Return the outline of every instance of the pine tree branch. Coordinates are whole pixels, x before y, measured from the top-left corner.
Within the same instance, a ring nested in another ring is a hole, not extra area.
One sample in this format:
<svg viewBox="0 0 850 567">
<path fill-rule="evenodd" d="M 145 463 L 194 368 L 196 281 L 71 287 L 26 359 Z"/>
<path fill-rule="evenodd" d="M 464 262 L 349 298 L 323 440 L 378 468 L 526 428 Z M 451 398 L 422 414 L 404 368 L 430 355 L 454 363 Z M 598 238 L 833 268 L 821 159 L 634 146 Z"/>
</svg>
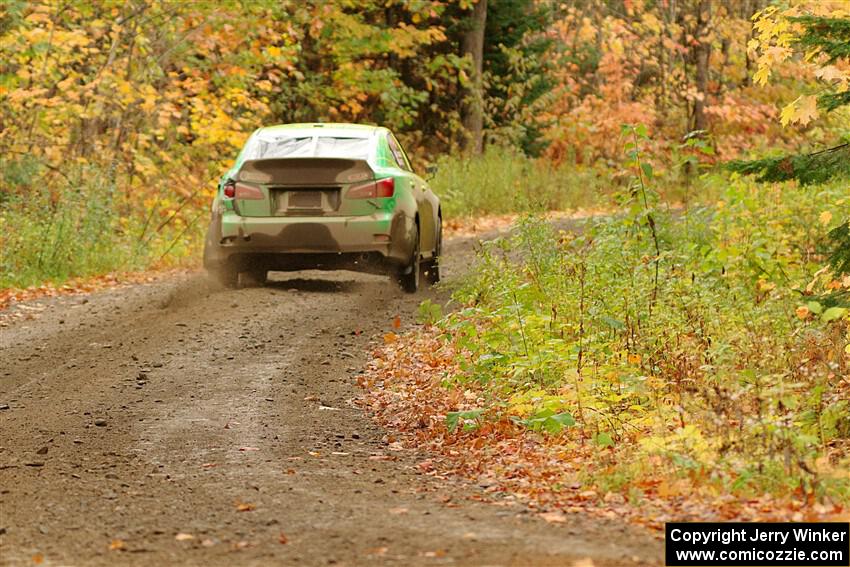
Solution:
<svg viewBox="0 0 850 567">
<path fill-rule="evenodd" d="M 829 262 L 837 274 L 850 274 L 850 220 L 849 220 L 831 230 L 827 236 L 832 246 L 832 251 L 829 257 Z"/>
<path fill-rule="evenodd" d="M 850 143 L 844 143 L 839 145 L 809 154 L 797 155 L 788 155 L 751 160 L 736 160 L 728 163 L 726 167 L 743 175 L 758 175 L 758 182 L 779 182 L 795 179 L 803 185 L 823 183 L 835 177 L 850 177 Z"/>
</svg>

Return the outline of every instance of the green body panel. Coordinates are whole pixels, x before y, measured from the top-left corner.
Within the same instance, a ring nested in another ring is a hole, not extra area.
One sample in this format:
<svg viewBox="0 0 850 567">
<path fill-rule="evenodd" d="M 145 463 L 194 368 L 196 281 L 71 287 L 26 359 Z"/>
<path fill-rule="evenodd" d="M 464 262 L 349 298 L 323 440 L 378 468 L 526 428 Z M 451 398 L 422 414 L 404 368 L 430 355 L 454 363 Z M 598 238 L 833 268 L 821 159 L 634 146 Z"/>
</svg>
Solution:
<svg viewBox="0 0 850 567">
<path fill-rule="evenodd" d="M 375 180 L 393 177 L 395 194 L 390 198 L 347 199 L 347 191 L 362 182 L 336 182 L 326 188 L 313 185 L 299 185 L 298 170 L 284 182 L 250 183 L 262 193 L 263 199 L 228 199 L 223 194 L 224 184 L 258 164 L 282 163 L 282 167 L 308 161 L 318 168 L 318 160 L 333 161 L 333 158 L 297 157 L 249 161 L 244 147 L 232 166 L 221 179 L 212 209 L 212 215 L 204 252 L 204 264 L 209 269 L 219 269 L 231 263 L 244 263 L 248 260 L 265 259 L 272 265 L 285 265 L 284 260 L 301 259 L 316 255 L 339 254 L 369 254 L 381 258 L 389 269 L 407 265 L 414 250 L 417 228 L 419 233 L 421 258 L 430 258 L 436 254 L 439 201 L 423 179 L 410 170 L 406 154 L 401 161 L 406 167 L 400 167 L 388 142 L 392 135 L 387 128 L 350 124 L 289 124 L 259 129 L 253 133 L 246 147 L 255 136 L 285 133 L 294 138 L 326 137 L 347 138 L 367 138 L 370 142 L 366 160 L 354 161 Z M 300 215 L 283 206 L 298 189 L 326 192 L 319 214 Z M 397 149 L 402 151 L 393 137 Z"/>
</svg>

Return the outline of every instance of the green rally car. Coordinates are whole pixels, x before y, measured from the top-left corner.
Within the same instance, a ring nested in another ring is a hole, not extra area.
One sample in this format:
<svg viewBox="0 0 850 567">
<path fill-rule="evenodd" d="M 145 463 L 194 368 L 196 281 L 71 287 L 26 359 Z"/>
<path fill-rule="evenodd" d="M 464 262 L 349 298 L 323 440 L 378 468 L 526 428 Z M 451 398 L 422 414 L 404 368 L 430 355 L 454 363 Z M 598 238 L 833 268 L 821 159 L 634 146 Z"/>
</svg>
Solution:
<svg viewBox="0 0 850 567">
<path fill-rule="evenodd" d="M 389 129 L 365 125 L 318 123 L 278 125 L 259 129 L 250 136 L 231 169 L 222 177 L 214 202 L 204 250 L 204 267 L 225 286 L 235 286 L 244 278 L 263 283 L 269 271 L 289 271 L 307 269 L 341 269 L 388 274 L 407 292 L 416 292 L 423 277 L 429 284 L 440 280 L 441 226 L 441 204 L 424 179 L 415 173 L 404 150 Z"/>
</svg>

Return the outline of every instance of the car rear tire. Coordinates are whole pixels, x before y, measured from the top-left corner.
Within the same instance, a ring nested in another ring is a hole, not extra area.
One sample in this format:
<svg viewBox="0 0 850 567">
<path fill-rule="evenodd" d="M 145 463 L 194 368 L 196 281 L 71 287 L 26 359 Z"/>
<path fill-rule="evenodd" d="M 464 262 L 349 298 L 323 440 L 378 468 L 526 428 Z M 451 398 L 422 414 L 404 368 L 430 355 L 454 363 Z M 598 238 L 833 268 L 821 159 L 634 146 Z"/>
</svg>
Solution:
<svg viewBox="0 0 850 567">
<path fill-rule="evenodd" d="M 420 276 L 422 271 L 419 228 L 417 224 L 416 228 L 414 248 L 410 262 L 396 277 L 398 283 L 405 292 L 410 293 L 414 293 L 418 291 L 420 284 Z"/>
<path fill-rule="evenodd" d="M 255 269 L 253 270 L 244 271 L 240 273 L 239 281 L 240 287 L 260 287 L 265 285 L 267 281 L 268 271 L 266 270 Z"/>
<path fill-rule="evenodd" d="M 442 220 L 438 216 L 437 221 L 436 240 L 433 257 L 424 263 L 423 266 L 424 274 L 427 282 L 431 285 L 438 283 L 441 279 L 440 258 L 442 254 Z"/>
<path fill-rule="evenodd" d="M 237 287 L 239 280 L 239 272 L 229 266 L 226 265 L 216 269 L 211 269 L 208 271 L 210 276 L 225 288 L 233 288 Z"/>
</svg>

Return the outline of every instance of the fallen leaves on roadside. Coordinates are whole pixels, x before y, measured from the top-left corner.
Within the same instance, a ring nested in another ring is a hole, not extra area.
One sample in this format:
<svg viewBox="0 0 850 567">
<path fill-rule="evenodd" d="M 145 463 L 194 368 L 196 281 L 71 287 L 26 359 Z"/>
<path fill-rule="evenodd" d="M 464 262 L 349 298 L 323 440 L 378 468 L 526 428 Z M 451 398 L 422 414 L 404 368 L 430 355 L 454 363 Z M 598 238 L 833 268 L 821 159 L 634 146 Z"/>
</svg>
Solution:
<svg viewBox="0 0 850 567">
<path fill-rule="evenodd" d="M 383 336 L 383 337 L 385 344 L 390 344 L 396 342 L 396 341 L 398 337 L 395 333 L 391 332 L 387 333 Z"/>
<path fill-rule="evenodd" d="M 169 269 L 168 270 L 137 272 L 122 272 L 82 278 L 73 278 L 62 284 L 54 284 L 49 282 L 39 286 L 33 286 L 26 288 L 16 288 L 0 289 L 0 311 L 23 302 L 40 299 L 71 295 L 83 295 L 106 289 L 146 283 L 150 283 L 180 275 L 192 273 L 184 269 Z"/>
<path fill-rule="evenodd" d="M 283 545 L 287 544 L 290 542 L 284 532 L 281 531 L 279 535 L 278 542 Z"/>
<path fill-rule="evenodd" d="M 44 555 L 40 553 L 39 553 L 32 555 L 32 562 L 37 565 L 43 563 L 44 559 Z"/>
<path fill-rule="evenodd" d="M 411 448 L 427 451 L 430 456 L 415 466 L 421 473 L 440 478 L 456 475 L 486 487 L 478 497 L 499 505 L 519 504 L 530 508 L 548 523 L 566 523 L 569 514 L 579 513 L 629 521 L 661 531 L 666 521 L 813 521 L 834 518 L 846 512 L 839 504 L 804 507 L 790 499 L 780 500 L 766 494 L 745 501 L 713 490 L 695 478 L 681 478 L 672 483 L 669 469 L 651 465 L 645 475 L 619 491 L 603 490 L 592 484 L 597 472 L 604 473 L 617 458 L 619 446 L 600 451 L 595 443 L 585 443 L 568 435 L 546 436 L 521 426 L 509 419 L 496 416 L 476 423 L 473 429 L 449 431 L 445 419 L 449 413 L 475 410 L 484 391 L 473 383 L 460 388 L 445 388 L 445 377 L 459 374 L 457 346 L 439 338 L 440 329 L 425 327 L 415 332 L 392 338 L 374 351 L 366 373 L 358 379 L 365 392 L 356 403 L 369 411 L 380 424 L 393 433 L 384 440 L 390 451 Z M 373 454 L 369 460 L 389 460 L 387 455 Z M 640 495 L 635 501 L 629 493 L 629 489 Z M 450 507 L 458 505 L 448 500 L 443 504 Z"/>
<path fill-rule="evenodd" d="M 109 549 L 113 551 L 120 550 L 125 550 L 126 548 L 125 543 L 123 540 L 119 539 L 114 539 L 116 540 L 112 540 L 109 546 Z"/>
<path fill-rule="evenodd" d="M 193 540 L 195 539 L 194 535 L 186 533 L 177 533 L 175 536 L 175 540 L 178 541 L 188 541 Z"/>
<path fill-rule="evenodd" d="M 377 547 L 379 548 L 374 548 L 369 551 L 369 555 L 380 556 L 385 556 L 388 551 L 388 547 Z"/>
<path fill-rule="evenodd" d="M 396 315 L 393 321 L 392 325 L 394 329 L 399 329 L 401 326 L 401 320 L 400 316 Z"/>
<path fill-rule="evenodd" d="M 260 449 L 255 447 L 241 447 L 237 450 L 244 452 L 260 451 Z"/>
</svg>

